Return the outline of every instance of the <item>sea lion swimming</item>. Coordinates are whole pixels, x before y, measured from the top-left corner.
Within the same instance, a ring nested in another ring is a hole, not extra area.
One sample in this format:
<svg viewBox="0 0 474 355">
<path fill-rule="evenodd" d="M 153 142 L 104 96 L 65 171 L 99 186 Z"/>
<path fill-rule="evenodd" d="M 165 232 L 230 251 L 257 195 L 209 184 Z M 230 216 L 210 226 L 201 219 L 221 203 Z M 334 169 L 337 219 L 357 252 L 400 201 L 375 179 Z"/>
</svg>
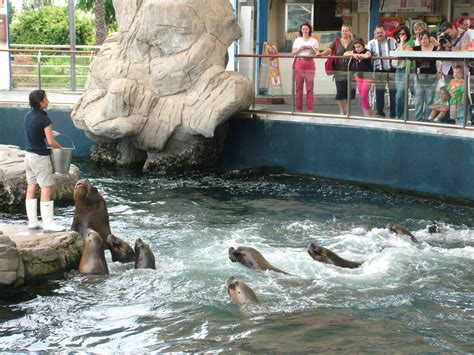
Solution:
<svg viewBox="0 0 474 355">
<path fill-rule="evenodd" d="M 148 245 L 140 238 L 135 241 L 135 269 L 146 269 L 144 268 L 156 269 L 155 258 L 153 253 Z"/>
<path fill-rule="evenodd" d="M 233 302 L 241 306 L 249 304 L 258 304 L 260 303 L 254 291 L 246 284 L 242 281 L 238 280 L 234 277 L 230 277 L 227 281 L 227 291 L 229 296 Z"/>
<path fill-rule="evenodd" d="M 350 261 L 338 256 L 337 254 L 326 248 L 322 246 L 319 246 L 314 243 L 309 243 L 307 250 L 309 254 L 314 260 L 325 263 L 345 268 L 350 268 L 352 269 L 357 268 L 363 263 Z"/>
<path fill-rule="evenodd" d="M 262 254 L 255 249 L 250 247 L 241 246 L 236 249 L 232 247 L 229 248 L 229 259 L 233 262 L 238 262 L 250 268 L 265 270 L 269 270 L 282 273 L 287 275 L 291 275 L 290 274 L 275 267 L 266 260 L 262 255 Z"/>
<path fill-rule="evenodd" d="M 97 189 L 86 179 L 81 179 L 75 184 L 74 191 L 74 195 L 75 207 L 73 220 L 71 230 L 76 231 L 82 235 L 86 234 L 88 229 L 90 228 L 97 232 L 102 238 L 105 249 L 107 246 L 106 240 L 111 233 L 109 222 L 109 217 L 106 203 L 104 199 Z"/>
<path fill-rule="evenodd" d="M 135 259 L 135 253 L 133 248 L 126 242 L 120 238 L 117 237 L 112 234 L 110 234 L 107 238 L 106 242 L 109 250 L 110 250 L 113 262 L 117 261 L 123 263 L 133 262 Z"/>
<path fill-rule="evenodd" d="M 103 243 L 102 239 L 98 233 L 91 229 L 89 229 L 85 237 L 85 243 L 83 252 L 80 261 L 79 268 L 79 272 L 83 274 L 102 275 L 109 274 L 108 268 L 104 253 Z"/>
<path fill-rule="evenodd" d="M 389 231 L 393 232 L 399 235 L 404 235 L 409 236 L 412 242 L 419 244 L 419 242 L 408 229 L 401 225 L 395 224 L 389 224 L 388 227 Z"/>
</svg>

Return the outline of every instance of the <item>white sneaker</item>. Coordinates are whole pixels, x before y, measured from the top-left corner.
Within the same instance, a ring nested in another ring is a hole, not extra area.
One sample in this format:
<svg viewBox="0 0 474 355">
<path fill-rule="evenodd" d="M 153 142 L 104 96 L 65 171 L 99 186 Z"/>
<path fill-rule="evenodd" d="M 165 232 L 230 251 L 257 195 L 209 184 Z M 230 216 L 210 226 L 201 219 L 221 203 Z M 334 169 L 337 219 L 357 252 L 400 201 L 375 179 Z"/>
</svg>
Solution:
<svg viewBox="0 0 474 355">
<path fill-rule="evenodd" d="M 64 231 L 67 229 L 54 223 L 53 218 L 54 201 L 50 201 L 44 202 L 40 202 L 41 218 L 42 216 L 43 224 L 43 231 L 47 233 L 50 232 L 59 232 Z"/>
</svg>

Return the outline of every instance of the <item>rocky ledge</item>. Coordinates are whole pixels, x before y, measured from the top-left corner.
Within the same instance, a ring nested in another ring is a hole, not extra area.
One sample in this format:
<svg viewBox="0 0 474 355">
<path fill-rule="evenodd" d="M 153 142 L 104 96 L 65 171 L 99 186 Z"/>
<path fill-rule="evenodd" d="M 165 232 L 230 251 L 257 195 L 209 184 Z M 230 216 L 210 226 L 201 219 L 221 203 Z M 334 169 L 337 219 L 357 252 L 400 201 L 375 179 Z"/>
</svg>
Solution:
<svg viewBox="0 0 474 355">
<path fill-rule="evenodd" d="M 0 145 L 0 211 L 9 212 L 24 212 L 24 203 L 27 184 L 24 163 L 25 152 L 21 150 L 18 146 L 8 145 Z M 73 202 L 73 197 L 74 187 L 76 183 L 80 178 L 80 171 L 75 165 L 71 164 L 70 169 L 68 174 L 55 174 L 56 184 L 54 194 L 54 199 L 58 201 L 62 201 Z"/>
<path fill-rule="evenodd" d="M 54 233 L 44 233 L 40 230 L 36 231 L 29 231 L 26 226 L 13 225 L 11 226 L 0 226 L 0 290 L 17 286 L 28 283 L 34 283 L 41 280 L 62 278 L 67 271 L 78 268 L 84 244 L 84 238 L 74 231 L 69 231 Z"/>
</svg>

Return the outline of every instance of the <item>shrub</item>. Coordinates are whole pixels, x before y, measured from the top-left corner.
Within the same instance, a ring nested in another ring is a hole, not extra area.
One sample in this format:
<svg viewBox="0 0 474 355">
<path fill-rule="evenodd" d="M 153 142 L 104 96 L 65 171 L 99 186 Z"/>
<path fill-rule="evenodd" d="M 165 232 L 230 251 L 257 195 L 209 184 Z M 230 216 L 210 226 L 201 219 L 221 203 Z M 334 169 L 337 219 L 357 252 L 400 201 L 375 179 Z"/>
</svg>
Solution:
<svg viewBox="0 0 474 355">
<path fill-rule="evenodd" d="M 20 44 L 65 45 L 69 45 L 69 16 L 67 7 L 46 6 L 39 9 L 32 9 L 21 12 L 11 26 L 10 31 L 10 39 L 11 43 Z M 75 13 L 76 37 L 76 45 L 85 45 L 94 44 L 95 40 L 94 36 L 95 32 L 93 25 L 92 20 Z"/>
</svg>

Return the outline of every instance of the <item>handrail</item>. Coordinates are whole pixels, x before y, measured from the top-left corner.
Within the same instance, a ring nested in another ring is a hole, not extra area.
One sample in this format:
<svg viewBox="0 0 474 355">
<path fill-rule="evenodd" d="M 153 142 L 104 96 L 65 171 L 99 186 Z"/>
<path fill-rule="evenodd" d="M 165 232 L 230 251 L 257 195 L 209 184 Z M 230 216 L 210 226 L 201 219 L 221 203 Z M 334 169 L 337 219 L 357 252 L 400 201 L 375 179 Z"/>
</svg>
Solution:
<svg viewBox="0 0 474 355">
<path fill-rule="evenodd" d="M 38 49 L 0 49 L 0 52 L 12 52 L 31 53 L 35 53 L 39 52 L 46 53 L 66 53 L 71 54 L 75 53 L 75 54 L 79 53 L 86 54 L 95 53 L 95 51 L 88 51 L 68 50 L 58 50 Z"/>
</svg>

